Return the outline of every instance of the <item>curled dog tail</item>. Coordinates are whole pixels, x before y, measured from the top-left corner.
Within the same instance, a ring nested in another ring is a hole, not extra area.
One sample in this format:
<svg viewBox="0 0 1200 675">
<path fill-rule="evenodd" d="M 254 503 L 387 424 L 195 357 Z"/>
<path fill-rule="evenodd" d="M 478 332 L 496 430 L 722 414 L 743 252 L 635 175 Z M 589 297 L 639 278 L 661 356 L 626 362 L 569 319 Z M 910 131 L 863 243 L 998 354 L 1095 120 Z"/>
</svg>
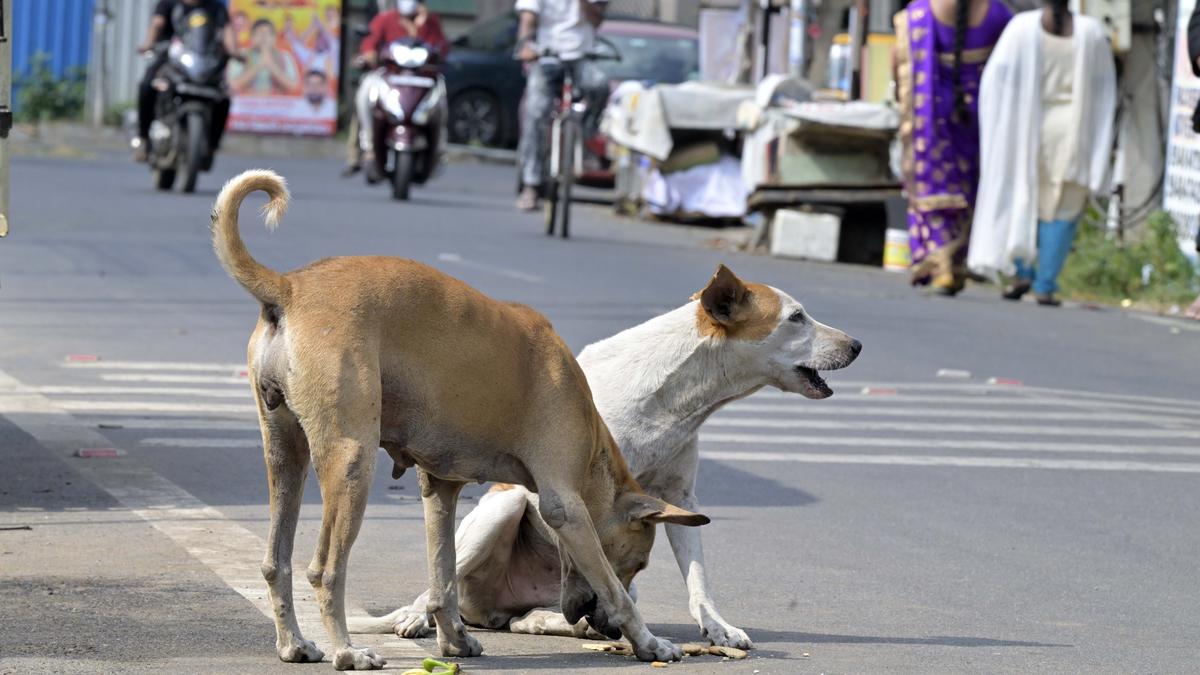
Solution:
<svg viewBox="0 0 1200 675">
<path fill-rule="evenodd" d="M 251 256 L 240 237 L 238 223 L 238 211 L 245 198 L 254 191 L 260 190 L 266 192 L 270 199 L 262 211 L 268 229 L 274 229 L 287 208 L 290 196 L 283 178 L 270 170 L 248 170 L 228 181 L 218 196 L 211 215 L 212 223 L 213 246 L 220 263 L 229 275 L 264 305 L 282 306 L 290 295 L 290 284 L 283 275 L 262 265 Z"/>
</svg>

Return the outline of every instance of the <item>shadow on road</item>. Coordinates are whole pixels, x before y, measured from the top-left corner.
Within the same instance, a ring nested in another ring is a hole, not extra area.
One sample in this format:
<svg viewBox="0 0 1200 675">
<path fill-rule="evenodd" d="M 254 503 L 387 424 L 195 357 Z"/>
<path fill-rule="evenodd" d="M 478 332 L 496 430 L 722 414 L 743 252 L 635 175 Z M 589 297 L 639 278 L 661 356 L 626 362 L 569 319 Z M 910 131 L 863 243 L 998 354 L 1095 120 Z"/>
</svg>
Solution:
<svg viewBox="0 0 1200 675">
<path fill-rule="evenodd" d="M 787 507 L 806 506 L 819 501 L 814 495 L 789 485 L 741 470 L 729 463 L 701 459 L 697 480 L 697 494 L 702 506 L 760 506 Z"/>
</svg>

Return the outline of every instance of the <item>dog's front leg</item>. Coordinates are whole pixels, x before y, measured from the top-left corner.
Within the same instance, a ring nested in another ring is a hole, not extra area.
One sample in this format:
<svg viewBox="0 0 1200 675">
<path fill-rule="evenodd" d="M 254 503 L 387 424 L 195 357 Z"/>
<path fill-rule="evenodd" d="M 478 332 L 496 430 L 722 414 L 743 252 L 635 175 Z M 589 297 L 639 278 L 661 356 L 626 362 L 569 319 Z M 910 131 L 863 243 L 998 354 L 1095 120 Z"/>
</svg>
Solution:
<svg viewBox="0 0 1200 675">
<path fill-rule="evenodd" d="M 583 500 L 576 494 L 566 491 L 558 491 L 548 486 L 539 490 L 539 510 L 546 523 L 556 530 L 560 542 L 567 550 L 571 562 L 587 582 L 606 612 L 609 624 L 619 626 L 622 633 L 630 642 L 638 659 L 644 661 L 669 661 L 682 659 L 682 650 L 670 642 L 655 636 L 648 630 L 633 601 L 616 576 L 606 557 Z M 579 617 L 568 617 L 564 620 L 568 622 Z"/>
<path fill-rule="evenodd" d="M 430 586 L 427 612 L 435 618 L 439 646 L 443 656 L 462 657 L 479 656 L 483 650 L 479 642 L 467 632 L 459 611 L 454 533 L 457 498 L 464 484 L 458 482 L 444 481 L 420 469 L 418 473 L 425 515 Z"/>
<path fill-rule="evenodd" d="M 709 593 L 703 553 L 700 528 L 666 524 L 664 527 L 681 572 L 685 579 L 689 596 L 689 611 L 707 638 L 715 645 L 749 649 L 753 648 L 753 643 L 744 631 L 726 622 L 719 613 Z M 689 511 L 699 512 L 699 504 L 694 492 L 699 455 L 693 439 L 690 455 L 693 459 L 680 469 L 677 484 L 664 487 L 659 497 Z"/>
</svg>

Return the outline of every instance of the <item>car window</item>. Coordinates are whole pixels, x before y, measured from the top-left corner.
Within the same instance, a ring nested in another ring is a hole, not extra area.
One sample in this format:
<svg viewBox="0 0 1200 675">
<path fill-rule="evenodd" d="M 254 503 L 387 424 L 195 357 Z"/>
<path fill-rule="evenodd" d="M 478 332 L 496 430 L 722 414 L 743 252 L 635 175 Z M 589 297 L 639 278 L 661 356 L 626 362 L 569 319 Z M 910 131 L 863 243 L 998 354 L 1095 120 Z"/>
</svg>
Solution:
<svg viewBox="0 0 1200 675">
<path fill-rule="evenodd" d="M 597 65 L 613 80 L 639 80 L 659 83 L 676 84 L 699 77 L 698 41 L 691 38 L 659 37 L 637 37 L 608 34 L 602 37 L 614 45 L 621 56 L 621 62 L 598 61 Z"/>
<path fill-rule="evenodd" d="M 465 46 L 472 49 L 488 51 L 511 51 L 516 43 L 517 21 L 515 15 L 508 14 L 473 26 L 465 36 Z"/>
</svg>

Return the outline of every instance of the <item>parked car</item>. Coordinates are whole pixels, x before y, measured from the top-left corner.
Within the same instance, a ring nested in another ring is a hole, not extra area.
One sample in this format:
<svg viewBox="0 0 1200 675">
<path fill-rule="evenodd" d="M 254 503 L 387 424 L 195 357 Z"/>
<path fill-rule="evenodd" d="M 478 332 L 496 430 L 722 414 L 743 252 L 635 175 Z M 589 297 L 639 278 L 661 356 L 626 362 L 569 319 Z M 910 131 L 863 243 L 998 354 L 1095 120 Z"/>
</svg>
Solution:
<svg viewBox="0 0 1200 675">
<path fill-rule="evenodd" d="M 515 147 L 519 136 L 519 110 L 525 84 L 524 67 L 512 57 L 516 39 L 517 18 L 514 12 L 478 24 L 456 40 L 443 69 L 449 98 L 449 137 L 452 142 L 501 147 Z M 603 23 L 598 33 L 612 43 L 622 55 L 622 62 L 597 62 L 615 84 L 628 79 L 657 83 L 678 83 L 697 77 L 699 68 L 698 32 L 685 27 L 613 16 Z"/>
</svg>

